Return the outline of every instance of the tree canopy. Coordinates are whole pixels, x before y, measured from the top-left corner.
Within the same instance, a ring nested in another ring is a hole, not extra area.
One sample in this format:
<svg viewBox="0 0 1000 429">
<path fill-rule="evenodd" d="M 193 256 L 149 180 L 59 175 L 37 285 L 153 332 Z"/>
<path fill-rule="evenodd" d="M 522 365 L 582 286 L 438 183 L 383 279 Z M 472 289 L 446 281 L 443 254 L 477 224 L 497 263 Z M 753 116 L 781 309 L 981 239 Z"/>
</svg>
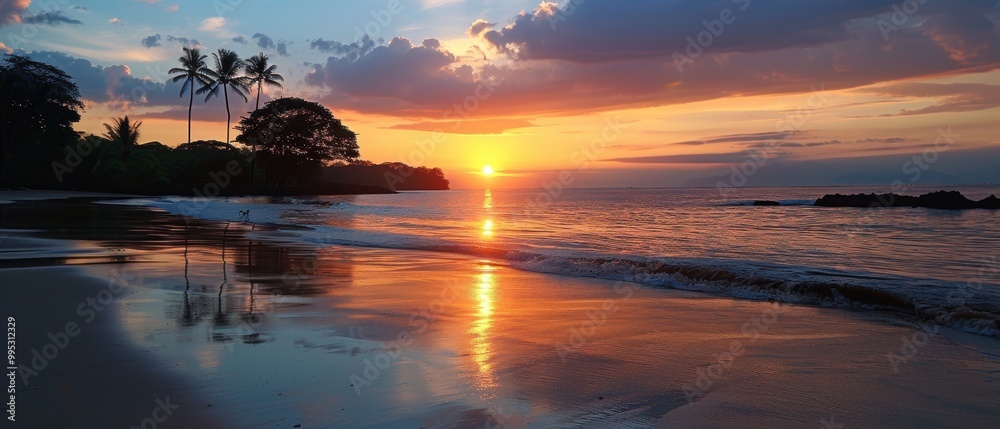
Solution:
<svg viewBox="0 0 1000 429">
<path fill-rule="evenodd" d="M 140 143 L 142 122 L 133 120 L 132 115 L 110 118 L 101 135 L 76 132 L 73 125 L 80 121 L 84 106 L 79 89 L 70 76 L 56 67 L 17 54 L 0 57 L 0 187 L 17 186 L 40 188 L 159 194 L 210 195 L 209 188 L 226 195 L 314 193 L 379 193 L 399 189 L 448 189 L 442 170 L 391 163 L 376 165 L 359 160 L 358 136 L 322 105 L 294 97 L 272 100 L 240 121 L 238 146 L 219 141 L 190 141 L 191 109 L 195 93 L 227 96 L 230 89 L 246 101 L 246 83 L 256 82 L 258 96 L 265 85 L 280 87 L 281 77 L 263 54 L 250 58 L 247 68 L 233 51 L 221 50 L 213 56 L 216 69 L 207 69 L 204 56 L 196 49 L 185 49 L 185 55 L 179 59 L 183 67 L 170 70 L 171 80 L 181 85 L 181 96 L 187 95 L 189 107 L 189 141 L 174 148 L 158 142 Z M 258 154 L 264 164 L 263 175 L 272 188 L 258 189 L 254 169 Z"/>
<path fill-rule="evenodd" d="M 245 145 L 259 147 L 258 156 L 266 163 L 269 181 L 281 183 L 293 178 L 301 180 L 309 179 L 319 173 L 319 167 L 334 161 L 353 161 L 360 156 L 356 133 L 347 128 L 325 106 L 298 98 L 282 98 L 269 102 L 262 108 L 243 118 L 237 128 L 241 132 L 236 141 Z"/>
<path fill-rule="evenodd" d="M 80 99 L 79 89 L 70 76 L 59 69 L 50 65 L 34 61 L 24 56 L 7 54 L 0 64 L 0 180 L 27 180 L 36 183 L 52 180 L 52 176 L 16 167 L 33 164 L 34 159 L 25 159 L 32 157 L 44 160 L 59 157 L 64 146 L 77 140 L 78 136 L 73 128 L 73 124 L 79 121 L 84 105 Z M 21 162 L 15 163 L 15 156 Z"/>
</svg>

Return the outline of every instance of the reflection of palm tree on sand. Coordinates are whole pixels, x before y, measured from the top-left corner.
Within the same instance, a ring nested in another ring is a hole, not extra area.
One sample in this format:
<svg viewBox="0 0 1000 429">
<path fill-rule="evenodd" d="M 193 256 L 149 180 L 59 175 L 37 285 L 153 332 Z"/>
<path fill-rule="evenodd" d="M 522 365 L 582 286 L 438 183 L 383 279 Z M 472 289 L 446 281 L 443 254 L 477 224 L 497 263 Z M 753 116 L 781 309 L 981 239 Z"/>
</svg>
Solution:
<svg viewBox="0 0 1000 429">
<path fill-rule="evenodd" d="M 190 285 L 189 276 L 189 265 L 188 252 L 189 248 L 188 231 L 188 226 L 185 224 L 184 231 L 185 244 L 184 253 L 185 268 L 184 271 L 185 285 L 182 321 L 183 326 L 192 326 L 194 323 L 189 296 Z"/>
<path fill-rule="evenodd" d="M 227 265 L 225 258 L 226 237 L 224 232 L 222 248 L 222 262 L 223 282 L 220 284 L 217 299 L 217 308 L 216 313 L 213 319 L 213 329 L 211 335 L 212 341 L 230 341 L 233 337 L 220 331 L 216 331 L 215 328 L 224 328 L 230 326 L 228 316 L 223 310 L 223 303 L 225 286 L 228 282 Z M 227 222 L 227 231 L 229 224 Z"/>
</svg>

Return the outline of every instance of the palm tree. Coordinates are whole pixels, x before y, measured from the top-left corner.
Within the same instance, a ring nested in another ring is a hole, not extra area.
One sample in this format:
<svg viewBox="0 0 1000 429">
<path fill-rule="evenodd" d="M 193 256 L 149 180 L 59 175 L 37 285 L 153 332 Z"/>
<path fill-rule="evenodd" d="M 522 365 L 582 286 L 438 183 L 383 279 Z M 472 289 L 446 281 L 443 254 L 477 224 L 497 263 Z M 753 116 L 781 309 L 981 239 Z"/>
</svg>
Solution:
<svg viewBox="0 0 1000 429">
<path fill-rule="evenodd" d="M 257 98 L 255 110 L 259 110 L 259 104 L 262 88 L 264 84 L 281 89 L 283 87 L 280 82 L 284 80 L 280 74 L 274 73 L 276 65 L 268 65 L 269 57 L 262 52 L 257 55 L 253 56 L 246 61 L 246 68 L 245 70 L 249 85 L 253 86 L 256 85 L 257 93 Z"/>
<path fill-rule="evenodd" d="M 127 115 L 123 118 L 114 118 L 111 124 L 103 124 L 107 131 L 102 137 L 110 142 L 115 144 L 121 147 L 121 159 L 124 163 L 132 151 L 138 144 L 138 140 L 140 135 L 139 128 L 143 122 L 140 121 L 131 123 Z"/>
<path fill-rule="evenodd" d="M 231 117 L 228 95 L 229 87 L 247 103 L 248 99 L 245 91 L 249 91 L 248 77 L 240 75 L 246 65 L 235 52 L 225 49 L 221 49 L 216 53 L 212 54 L 216 68 L 204 70 L 209 80 L 197 93 L 207 93 L 206 102 L 213 96 L 218 95 L 220 87 L 224 93 L 227 113 L 227 138 L 226 143 L 230 143 Z"/>
<path fill-rule="evenodd" d="M 248 82 L 251 86 L 256 85 L 257 95 L 255 110 L 259 110 L 260 97 L 264 84 L 274 87 L 283 88 L 280 82 L 284 80 L 280 74 L 274 73 L 276 65 L 268 65 L 268 56 L 262 52 L 257 55 L 253 56 L 247 60 L 246 75 Z M 251 182 L 255 174 L 255 170 L 256 156 L 254 156 L 251 162 Z M 252 151 L 254 155 L 256 155 L 256 144 L 253 144 Z"/>
<path fill-rule="evenodd" d="M 188 121 L 188 143 L 191 143 L 191 130 L 193 99 L 195 91 L 195 83 L 205 86 L 209 84 L 209 78 L 206 74 L 207 66 L 205 61 L 207 56 L 201 54 L 198 48 L 190 48 L 184 47 L 183 49 L 185 54 L 178 59 L 183 67 L 170 69 L 168 74 L 179 74 L 172 79 L 174 83 L 183 81 L 180 93 L 181 98 L 186 91 L 190 90 L 189 110 Z"/>
</svg>

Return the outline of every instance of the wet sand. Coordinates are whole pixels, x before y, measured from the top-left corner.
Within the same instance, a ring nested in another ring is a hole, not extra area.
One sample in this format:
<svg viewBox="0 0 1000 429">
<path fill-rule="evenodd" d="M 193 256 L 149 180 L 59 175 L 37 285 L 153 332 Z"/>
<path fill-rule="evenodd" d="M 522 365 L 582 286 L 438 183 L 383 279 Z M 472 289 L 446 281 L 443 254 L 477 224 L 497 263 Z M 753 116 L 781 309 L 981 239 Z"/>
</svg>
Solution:
<svg viewBox="0 0 1000 429">
<path fill-rule="evenodd" d="M 4 312 L 18 311 L 20 364 L 30 359 L 30 349 L 65 321 L 81 319 L 72 307 L 108 287 L 108 277 L 125 278 L 128 284 L 42 373 L 18 394 L 19 420 L 35 417 L 53 423 L 52 407 L 114 426 L 138 425 L 166 394 L 180 408 L 156 427 L 386 427 L 390 428 L 599 427 L 992 427 L 1000 417 L 1000 341 L 930 326 L 922 327 L 889 315 L 729 299 L 592 279 L 563 277 L 512 270 L 499 262 L 438 253 L 340 247 L 309 247 L 282 240 L 283 233 L 244 226 L 192 221 L 153 210 L 68 201 L 0 204 L 0 246 L 20 252 L 2 252 Z"/>
</svg>

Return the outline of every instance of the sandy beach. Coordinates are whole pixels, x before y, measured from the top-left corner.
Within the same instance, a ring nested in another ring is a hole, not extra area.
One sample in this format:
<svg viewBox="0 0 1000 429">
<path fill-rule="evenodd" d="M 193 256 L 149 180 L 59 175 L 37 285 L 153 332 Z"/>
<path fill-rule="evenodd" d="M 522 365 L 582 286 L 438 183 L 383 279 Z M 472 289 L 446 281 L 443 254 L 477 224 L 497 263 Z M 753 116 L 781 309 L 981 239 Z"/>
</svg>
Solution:
<svg viewBox="0 0 1000 429">
<path fill-rule="evenodd" d="M 0 204 L 0 270 L 4 317 L 17 317 L 17 366 L 33 369 L 32 357 L 63 332 L 76 332 L 37 375 L 17 378 L 17 422 L 4 427 L 140 427 L 145 419 L 163 419 L 145 427 L 331 428 L 736 427 L 992 427 L 1000 417 L 1000 341 L 931 325 L 920 325 L 896 315 L 732 299 L 603 280 L 555 276 L 515 270 L 501 262 L 442 253 L 295 244 L 270 228 L 193 220 L 150 209 L 64 199 Z"/>
</svg>

